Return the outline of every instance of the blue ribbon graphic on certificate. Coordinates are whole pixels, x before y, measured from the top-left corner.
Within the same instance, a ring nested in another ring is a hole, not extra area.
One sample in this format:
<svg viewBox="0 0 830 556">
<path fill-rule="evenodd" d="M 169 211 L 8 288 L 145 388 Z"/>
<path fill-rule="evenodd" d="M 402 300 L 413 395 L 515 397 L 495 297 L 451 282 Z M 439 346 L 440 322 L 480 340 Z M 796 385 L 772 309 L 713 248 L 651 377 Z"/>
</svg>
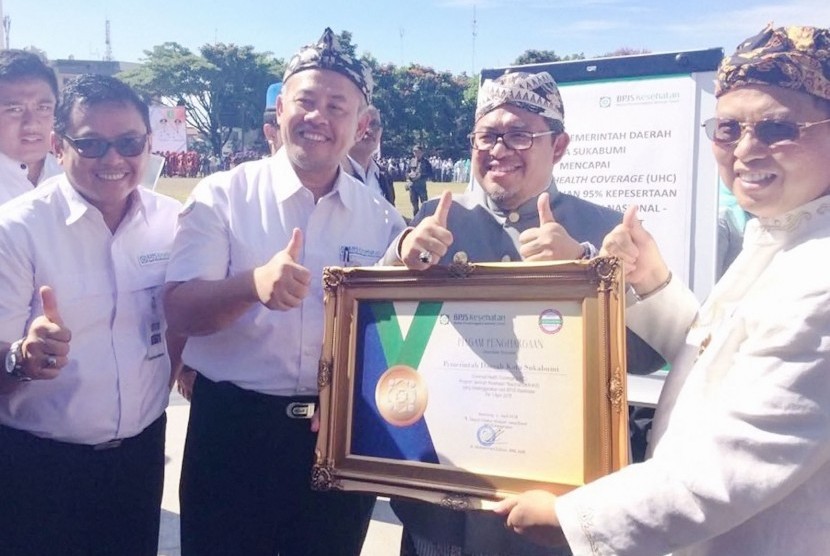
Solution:
<svg viewBox="0 0 830 556">
<path fill-rule="evenodd" d="M 438 464 L 438 458 L 423 416 L 427 401 L 427 391 L 417 370 L 442 306 L 441 302 L 418 302 L 405 338 L 392 302 L 380 302 L 362 303 L 358 312 L 358 344 L 363 347 L 358 354 L 358 365 L 364 371 L 357 376 L 354 409 L 354 425 L 362 434 L 352 436 L 352 453 L 370 456 Z"/>
</svg>

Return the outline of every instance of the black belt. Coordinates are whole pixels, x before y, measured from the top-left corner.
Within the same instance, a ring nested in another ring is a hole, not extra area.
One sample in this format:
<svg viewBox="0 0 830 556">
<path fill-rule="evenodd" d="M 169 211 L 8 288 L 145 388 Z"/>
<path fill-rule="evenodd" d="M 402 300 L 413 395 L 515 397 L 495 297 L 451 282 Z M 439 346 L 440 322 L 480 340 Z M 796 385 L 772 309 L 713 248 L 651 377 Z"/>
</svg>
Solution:
<svg viewBox="0 0 830 556">
<path fill-rule="evenodd" d="M 197 386 L 193 387 L 209 390 L 216 394 L 239 400 L 235 403 L 251 403 L 264 404 L 275 408 L 284 407 L 283 415 L 291 419 L 311 419 L 316 411 L 318 396 L 277 396 L 244 389 L 228 381 L 214 382 L 197 371 Z"/>
<path fill-rule="evenodd" d="M 103 451 L 113 449 L 136 442 L 144 436 L 157 432 L 157 429 L 164 428 L 166 424 L 166 413 L 163 414 L 141 432 L 133 437 L 114 439 L 94 445 L 74 443 L 39 437 L 29 432 L 0 424 L 0 446 L 6 442 L 17 442 L 28 445 L 35 445 L 48 446 L 58 450 L 71 451 Z"/>
</svg>

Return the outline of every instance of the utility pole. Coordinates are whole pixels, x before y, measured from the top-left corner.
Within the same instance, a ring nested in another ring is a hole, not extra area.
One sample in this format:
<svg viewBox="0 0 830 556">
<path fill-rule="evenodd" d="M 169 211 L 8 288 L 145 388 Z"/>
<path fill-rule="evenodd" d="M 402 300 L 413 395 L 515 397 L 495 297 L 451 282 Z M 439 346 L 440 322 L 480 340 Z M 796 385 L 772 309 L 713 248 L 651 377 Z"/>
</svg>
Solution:
<svg viewBox="0 0 830 556">
<path fill-rule="evenodd" d="M 4 15 L 3 9 L 2 0 L 0 0 L 0 22 L 2 22 L 2 28 L 0 28 L 0 49 L 9 49 L 9 36 L 10 18 Z"/>
<path fill-rule="evenodd" d="M 476 48 L 477 26 L 476 8 L 476 4 L 474 1 L 473 6 L 472 33 L 472 69 L 471 76 L 476 76 L 476 64 L 475 60 L 476 56 Z"/>
<path fill-rule="evenodd" d="M 399 27 L 400 47 L 400 66 L 403 67 L 404 63 L 404 39 L 405 31 L 404 27 Z"/>
<path fill-rule="evenodd" d="M 110 23 L 109 19 L 105 19 L 105 50 L 104 61 L 112 61 L 113 58 L 112 53 L 111 39 L 110 28 Z"/>
</svg>

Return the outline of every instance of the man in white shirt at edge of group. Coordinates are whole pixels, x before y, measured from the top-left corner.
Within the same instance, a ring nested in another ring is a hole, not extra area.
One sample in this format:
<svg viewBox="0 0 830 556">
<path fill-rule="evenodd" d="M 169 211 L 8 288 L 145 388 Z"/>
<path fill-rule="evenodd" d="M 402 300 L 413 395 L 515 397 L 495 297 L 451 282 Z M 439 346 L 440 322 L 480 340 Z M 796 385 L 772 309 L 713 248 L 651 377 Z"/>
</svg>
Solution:
<svg viewBox="0 0 830 556">
<path fill-rule="evenodd" d="M 650 457 L 557 497 L 547 491 L 530 491 L 503 501 L 496 511 L 506 517 L 505 526 L 547 545 L 568 545 L 574 554 L 629 556 L 743 556 L 824 555 L 830 542 L 830 335 L 830 290 L 822 262 L 830 249 L 830 52 L 830 29 L 802 26 L 768 27 L 741 43 L 735 53 L 723 59 L 717 72 L 715 116 L 703 122 L 723 183 L 732 191 L 742 209 L 756 216 L 747 226 L 742 250 L 702 305 L 686 286 L 673 278 L 653 239 L 637 218 L 636 206 L 629 207 L 622 223 L 604 239 L 602 251 L 623 259 L 627 280 L 639 298 L 627 311 L 626 322 L 673 365 L 660 396 L 651 433 Z"/>
<path fill-rule="evenodd" d="M 0 212 L 0 352 L 5 364 L 0 386 L 0 554 L 41 556 L 47 554 L 114 554 L 150 556 L 157 554 L 164 469 L 165 410 L 180 346 L 166 343 L 161 295 L 180 202 L 139 187 L 150 156 L 150 128 L 148 107 L 128 86 L 114 78 L 85 74 L 67 83 L 57 110 L 52 145 L 66 173 L 5 204 Z"/>
<path fill-rule="evenodd" d="M 50 152 L 50 138 L 58 92 L 57 80 L 54 72 L 41 57 L 32 52 L 11 49 L 0 51 L 0 205 L 30 190 L 47 179 L 62 172 L 59 164 Z"/>
</svg>

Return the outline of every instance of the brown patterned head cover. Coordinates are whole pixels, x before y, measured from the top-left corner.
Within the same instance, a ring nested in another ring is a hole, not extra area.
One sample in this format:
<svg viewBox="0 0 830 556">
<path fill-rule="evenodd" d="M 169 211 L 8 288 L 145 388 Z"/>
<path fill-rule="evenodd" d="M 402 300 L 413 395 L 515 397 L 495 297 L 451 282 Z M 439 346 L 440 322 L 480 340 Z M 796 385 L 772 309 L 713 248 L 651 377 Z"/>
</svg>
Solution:
<svg viewBox="0 0 830 556">
<path fill-rule="evenodd" d="M 806 93 L 825 99 L 830 99 L 830 29 L 800 26 L 773 28 L 771 24 L 758 34 L 742 42 L 732 56 L 727 56 L 721 63 L 717 74 L 716 93 L 718 97 L 735 88 L 755 84 L 776 86 Z"/>
<path fill-rule="evenodd" d="M 316 69 L 330 70 L 337 72 L 351 80 L 359 89 L 368 103 L 370 103 L 374 83 L 371 72 L 368 66 L 342 49 L 339 39 L 330 28 L 326 28 L 317 43 L 305 46 L 295 55 L 290 60 L 284 73 L 283 82 L 287 81 L 290 77 L 303 70 Z"/>
<path fill-rule="evenodd" d="M 549 121 L 553 129 L 564 130 L 564 110 L 562 100 L 556 83 L 551 75 L 547 72 L 530 73 L 522 71 L 518 71 L 504 74 L 494 79 L 485 80 L 478 92 L 477 105 L 475 116 L 475 122 L 488 113 L 503 105 L 512 105 L 540 115 Z"/>
</svg>

